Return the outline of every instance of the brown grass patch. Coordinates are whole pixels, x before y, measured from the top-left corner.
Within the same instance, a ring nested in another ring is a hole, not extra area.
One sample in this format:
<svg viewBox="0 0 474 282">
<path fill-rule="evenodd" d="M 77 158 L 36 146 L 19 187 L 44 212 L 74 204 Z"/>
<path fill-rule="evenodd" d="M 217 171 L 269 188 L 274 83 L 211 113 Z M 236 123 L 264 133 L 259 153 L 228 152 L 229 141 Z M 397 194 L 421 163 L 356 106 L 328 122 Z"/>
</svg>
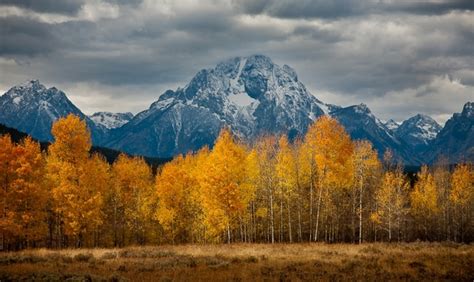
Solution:
<svg viewBox="0 0 474 282">
<path fill-rule="evenodd" d="M 0 281 L 27 280 L 60 281 L 64 280 L 81 281 L 179 281 L 183 280 L 208 281 L 225 280 L 258 281 L 277 281 L 352 280 L 437 280 L 472 281 L 474 277 L 474 245 L 467 245 L 447 243 L 416 243 L 386 244 L 376 243 L 359 245 L 341 244 L 274 244 L 190 245 L 133 247 L 121 249 L 83 249 L 49 250 L 44 249 L 7 253 L 0 253 Z"/>
</svg>

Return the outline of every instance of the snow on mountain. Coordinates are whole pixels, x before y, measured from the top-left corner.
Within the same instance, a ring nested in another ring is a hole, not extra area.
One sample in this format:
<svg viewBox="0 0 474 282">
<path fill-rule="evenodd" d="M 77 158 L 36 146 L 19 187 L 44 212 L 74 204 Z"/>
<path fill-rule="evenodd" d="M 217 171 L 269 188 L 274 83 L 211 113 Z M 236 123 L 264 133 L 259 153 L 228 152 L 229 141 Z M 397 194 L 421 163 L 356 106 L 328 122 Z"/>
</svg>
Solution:
<svg viewBox="0 0 474 282">
<path fill-rule="evenodd" d="M 324 103 L 311 94 L 299 80 L 295 71 L 287 65 L 279 66 L 266 56 L 255 55 L 247 57 L 238 57 L 219 63 L 216 67 L 199 71 L 185 87 L 166 91 L 146 110 L 134 116 L 130 113 L 99 112 L 87 117 L 69 101 L 63 92 L 53 87 L 48 89 L 35 79 L 13 87 L 0 97 L 0 123 L 25 132 L 40 140 L 53 140 L 50 132 L 53 121 L 71 113 L 85 119 L 91 131 L 94 144 L 118 149 L 129 153 L 155 157 L 168 157 L 197 150 L 205 146 L 212 146 L 222 127 L 228 126 L 238 138 L 249 141 L 265 134 L 287 134 L 291 139 L 304 134 L 309 126 L 320 116 L 326 114 L 338 119 L 353 139 L 366 139 L 371 141 L 381 156 L 388 149 L 392 150 L 397 158 L 407 164 L 416 164 L 432 161 L 441 154 L 448 154 L 451 162 L 474 158 L 474 137 L 473 133 L 474 103 L 468 102 L 461 113 L 454 114 L 443 129 L 429 116 L 417 115 L 405 121 L 400 125 L 392 120 L 384 122 L 377 118 L 365 104 L 342 107 Z"/>
<path fill-rule="evenodd" d="M 54 87 L 47 88 L 37 80 L 31 80 L 13 87 L 0 97 L 0 123 L 27 133 L 31 135 L 35 138 L 44 141 L 52 141 L 51 128 L 54 121 L 71 113 L 85 119 L 92 132 L 93 141 L 99 145 L 104 138 L 105 132 L 97 128 L 94 123 L 90 120 L 66 97 L 65 93 Z"/>
<path fill-rule="evenodd" d="M 222 126 L 229 126 L 235 135 L 245 140 L 251 140 L 263 134 L 286 134 L 291 138 L 303 135 L 310 124 L 323 114 L 328 114 L 340 120 L 354 139 L 369 139 L 382 155 L 386 149 L 392 149 L 401 159 L 411 163 L 419 162 L 381 121 L 375 117 L 368 107 L 364 104 L 344 108 L 324 103 L 311 94 L 299 80 L 295 71 L 287 65 L 279 66 L 266 56 L 256 55 L 247 57 L 237 57 L 218 64 L 215 68 L 200 70 L 184 88 L 179 88 L 175 91 L 168 90 L 146 110 L 136 115 L 131 121 L 120 128 L 113 130 L 107 145 L 130 153 L 166 157 L 197 150 L 204 146 L 212 146 Z"/>
<path fill-rule="evenodd" d="M 128 122 L 133 118 L 133 114 L 129 112 L 125 113 L 121 113 L 101 112 L 97 112 L 92 115 L 88 116 L 96 125 L 106 127 L 104 128 L 110 129 L 117 128 L 122 126 Z"/>
<path fill-rule="evenodd" d="M 442 128 L 436 121 L 427 115 L 418 114 L 406 120 L 399 126 L 395 132 L 396 136 L 400 139 L 405 141 L 414 151 L 421 152 L 427 149 L 430 142 L 435 138 Z"/>
<path fill-rule="evenodd" d="M 397 122 L 392 119 L 389 120 L 385 122 L 384 123 L 384 124 L 387 128 L 393 132 L 397 130 L 399 128 L 400 124 L 400 123 Z"/>
<path fill-rule="evenodd" d="M 266 133 L 288 133 L 293 137 L 304 133 L 309 125 L 319 116 L 324 114 L 329 106 L 316 99 L 298 79 L 295 71 L 287 65 L 281 67 L 265 56 L 261 55 L 234 58 L 218 64 L 215 68 L 200 70 L 185 87 L 167 91 L 145 111 L 140 113 L 127 124 L 113 132 L 108 145 L 128 152 L 165 157 L 198 149 L 205 145 L 211 146 L 223 126 L 229 126 L 236 135 L 243 139 L 250 140 Z"/>
</svg>

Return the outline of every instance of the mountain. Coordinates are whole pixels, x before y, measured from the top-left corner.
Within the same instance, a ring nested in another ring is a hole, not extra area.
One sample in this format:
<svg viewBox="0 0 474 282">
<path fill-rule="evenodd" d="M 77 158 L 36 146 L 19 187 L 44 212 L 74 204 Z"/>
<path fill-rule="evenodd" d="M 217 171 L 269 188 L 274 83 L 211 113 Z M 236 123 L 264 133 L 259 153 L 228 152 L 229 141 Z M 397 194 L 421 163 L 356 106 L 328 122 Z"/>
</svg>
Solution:
<svg viewBox="0 0 474 282">
<path fill-rule="evenodd" d="M 398 128 L 401 125 L 392 119 L 391 119 L 389 120 L 384 123 L 385 127 L 392 131 L 393 132 L 395 132 Z"/>
<path fill-rule="evenodd" d="M 102 126 L 106 128 L 106 129 L 110 129 L 117 128 L 122 126 L 128 122 L 133 118 L 133 114 L 129 112 L 125 113 L 121 113 L 101 112 L 97 112 L 92 115 L 88 117 L 98 126 Z"/>
<path fill-rule="evenodd" d="M 408 164 L 419 164 L 421 161 L 412 152 L 407 144 L 394 136 L 390 129 L 387 128 L 384 123 L 374 116 L 368 107 L 364 104 L 362 104 L 341 108 L 331 111 L 330 115 L 338 120 L 345 128 L 352 138 L 358 140 L 365 139 L 370 141 L 378 152 L 380 157 L 382 157 L 385 151 L 389 149 L 392 150 L 396 158 Z"/>
<path fill-rule="evenodd" d="M 461 113 L 454 113 L 452 117 L 448 120 L 443 128 L 429 146 L 433 148 L 425 154 L 425 158 L 430 161 L 435 161 L 438 157 L 442 155 L 448 158 L 451 163 L 456 163 L 462 161 L 469 161 L 474 162 L 474 102 L 469 102 L 465 104 Z"/>
<path fill-rule="evenodd" d="M 242 140 L 251 141 L 265 134 L 286 134 L 292 139 L 305 133 L 309 125 L 322 115 L 327 114 L 339 120 L 353 139 L 366 139 L 372 142 L 380 155 L 390 148 L 398 159 L 409 165 L 431 162 L 442 153 L 448 154 L 452 162 L 473 157 L 472 109 L 473 103 L 467 103 L 461 114 L 456 114 L 448 121 L 443 129 L 432 119 L 423 115 L 417 115 L 405 121 L 400 125 L 392 120 L 381 122 L 365 104 L 343 107 L 323 103 L 310 93 L 299 80 L 295 71 L 287 65 L 280 66 L 264 55 L 254 55 L 247 57 L 237 57 L 223 62 L 212 68 L 199 71 L 184 88 L 166 91 L 147 109 L 134 116 L 130 113 L 119 113 L 99 112 L 88 117 L 70 102 L 63 92 L 53 87 L 48 89 L 36 79 L 14 87 L 0 97 L 0 122 L 25 132 L 40 140 L 51 140 L 50 127 L 56 119 L 71 113 L 85 119 L 92 133 L 93 145 L 111 148 L 136 155 L 166 158 L 213 145 L 222 127 L 228 127 Z"/>
<path fill-rule="evenodd" d="M 250 140 L 266 133 L 289 133 L 290 137 L 303 134 L 307 128 L 316 118 L 329 110 L 332 106 L 324 104 L 308 92 L 303 84 L 299 81 L 295 71 L 287 65 L 281 67 L 274 63 L 267 56 L 255 55 L 248 57 L 237 57 L 221 63 L 214 68 L 199 71 L 186 87 L 167 91 L 146 110 L 136 115 L 130 122 L 119 128 L 111 131 L 111 137 L 106 145 L 120 150 L 153 156 L 168 157 L 200 148 L 206 145 L 211 146 L 223 126 L 229 126 L 238 137 Z"/>
<path fill-rule="evenodd" d="M 421 153 L 427 150 L 429 147 L 430 142 L 436 138 L 437 134 L 441 131 L 442 127 L 433 119 L 426 115 L 418 114 L 404 121 L 395 131 L 395 135 L 400 139 L 404 141 L 411 146 L 412 149 L 416 152 Z"/>
<path fill-rule="evenodd" d="M 69 114 L 74 114 L 86 120 L 86 122 L 91 131 L 94 144 L 99 145 L 104 140 L 107 133 L 104 129 L 99 128 L 70 101 L 63 92 L 54 87 L 47 88 L 37 80 L 32 80 L 13 87 L 0 97 L 0 122 L 6 125 L 27 133 L 38 140 L 45 141 L 52 141 L 51 128 L 54 121 Z"/>
</svg>

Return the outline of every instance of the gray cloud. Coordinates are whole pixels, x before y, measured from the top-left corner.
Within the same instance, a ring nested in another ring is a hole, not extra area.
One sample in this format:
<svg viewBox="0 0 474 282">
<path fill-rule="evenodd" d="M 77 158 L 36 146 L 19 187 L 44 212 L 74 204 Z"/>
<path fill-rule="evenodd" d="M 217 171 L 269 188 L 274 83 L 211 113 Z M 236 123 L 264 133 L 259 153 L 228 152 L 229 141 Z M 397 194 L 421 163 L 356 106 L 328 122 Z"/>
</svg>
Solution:
<svg viewBox="0 0 474 282">
<path fill-rule="evenodd" d="M 3 91 L 24 79 L 38 78 L 47 83 L 63 87 L 86 112 L 102 108 L 106 110 L 138 111 L 140 106 L 145 107 L 167 89 L 186 85 L 195 73 L 230 57 L 262 53 L 270 56 L 275 62 L 292 66 L 310 91 L 325 102 L 346 105 L 363 102 L 373 107 L 376 114 L 384 118 L 409 116 L 416 110 L 441 117 L 459 109 L 474 84 L 474 29 L 472 3 L 467 1 L 422 2 L 390 1 L 311 1 L 307 0 L 295 2 L 270 0 L 254 1 L 164 1 L 86 0 L 75 16 L 50 24 L 40 17 L 44 10 L 13 16 L 0 16 L 0 67 L 2 71 L 0 86 Z M 117 11 L 106 17 L 100 17 L 103 7 Z M 404 108 L 401 102 L 411 99 L 417 103 Z M 450 93 L 450 99 L 442 99 L 444 93 Z"/>
<path fill-rule="evenodd" d="M 8 17 L 6 18 L 0 18 L 0 44 L 0 56 L 11 56 L 22 55 L 31 56 L 39 54 L 43 54 L 51 52 L 55 47 L 55 37 L 52 31 L 52 25 L 21 17 Z"/>
<path fill-rule="evenodd" d="M 31 0 L 0 0 L 0 5 L 9 6 L 14 6 L 38 12 L 53 13 L 65 14 L 72 15 L 77 13 L 81 8 L 85 1 L 85 0 Z"/>
<path fill-rule="evenodd" d="M 388 5 L 385 8 L 388 12 L 393 11 L 398 11 L 411 13 L 423 15 L 438 15 L 447 13 L 454 10 L 474 10 L 474 2 L 470 0 L 445 0 L 440 2 L 424 1 L 415 1 L 411 2 L 407 1 L 399 1 L 399 3 Z"/>
<path fill-rule="evenodd" d="M 378 14 L 398 12 L 425 15 L 438 15 L 447 13 L 454 10 L 474 10 L 474 2 L 470 0 L 456 0 L 428 1 L 371 1 L 349 0 L 332 0 L 334 1 L 318 0 L 284 1 L 280 0 L 234 0 L 233 3 L 237 8 L 246 13 L 253 14 L 267 14 L 275 17 L 288 18 L 324 18 L 322 19 L 356 16 L 371 14 Z"/>
</svg>

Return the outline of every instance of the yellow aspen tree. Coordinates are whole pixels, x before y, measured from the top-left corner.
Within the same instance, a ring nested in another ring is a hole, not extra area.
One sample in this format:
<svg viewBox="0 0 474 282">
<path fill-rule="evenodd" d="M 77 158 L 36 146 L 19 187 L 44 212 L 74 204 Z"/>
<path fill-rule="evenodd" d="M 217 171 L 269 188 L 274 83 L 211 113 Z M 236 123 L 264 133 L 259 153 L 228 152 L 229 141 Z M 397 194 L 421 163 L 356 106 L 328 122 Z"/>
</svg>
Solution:
<svg viewBox="0 0 474 282">
<path fill-rule="evenodd" d="M 449 199 L 453 206 L 455 211 L 455 222 L 457 229 L 455 233 L 455 240 L 464 241 L 466 234 L 472 235 L 473 227 L 474 197 L 474 171 L 471 164 L 458 164 L 452 174 L 452 178 L 451 183 L 452 187 Z"/>
<path fill-rule="evenodd" d="M 286 200 L 287 212 L 288 239 L 290 243 L 293 242 L 292 231 L 292 227 L 291 204 L 294 199 L 294 191 L 298 185 L 298 180 L 297 161 L 288 140 L 287 136 L 283 136 L 279 139 L 278 146 L 278 151 L 277 156 L 276 171 L 278 182 L 283 198 Z"/>
<path fill-rule="evenodd" d="M 319 234 L 320 218 L 324 205 L 329 206 L 334 205 L 330 201 L 330 194 L 329 187 L 339 187 L 347 185 L 351 178 L 352 170 L 350 164 L 353 151 L 353 145 L 349 136 L 342 125 L 334 119 L 328 116 L 322 116 L 309 128 L 304 141 L 305 153 L 309 159 L 310 165 L 310 187 L 318 186 L 318 194 L 316 217 L 315 230 L 313 239 L 316 241 L 320 239 Z M 312 215 L 312 208 L 310 208 L 310 219 Z M 313 189 L 310 189 L 310 199 L 312 194 Z M 323 198 L 327 202 L 323 203 Z M 312 207 L 312 202 L 309 206 Z"/>
<path fill-rule="evenodd" d="M 127 243 L 127 240 L 131 242 L 142 244 L 146 243 L 146 235 L 152 220 L 155 211 L 148 210 L 153 206 L 152 199 L 155 199 L 154 192 L 152 171 L 143 158 L 135 157 L 129 157 L 122 153 L 117 159 L 112 166 L 112 186 L 115 194 L 114 201 L 114 225 L 114 244 L 122 246 Z"/>
<path fill-rule="evenodd" d="M 83 225 L 84 231 L 89 242 L 88 246 L 92 246 L 97 247 L 99 243 L 100 227 L 103 225 L 105 216 L 104 212 L 105 198 L 111 184 L 110 181 L 110 166 L 102 155 L 94 154 L 86 160 L 85 166 L 83 172 L 80 177 L 80 181 L 82 189 L 81 193 L 79 195 L 79 202 L 81 203 L 83 212 L 82 216 L 87 223 Z"/>
<path fill-rule="evenodd" d="M 171 241 L 174 243 L 180 243 L 193 242 L 197 234 L 193 234 L 197 229 L 197 220 L 200 214 L 200 206 L 198 200 L 199 184 L 193 173 L 196 165 L 194 157 L 191 153 L 184 157 L 181 155 L 177 157 L 170 162 L 165 164 L 161 172 L 156 178 L 156 194 L 159 201 L 158 208 L 155 215 L 166 233 L 170 234 Z"/>
<path fill-rule="evenodd" d="M 57 214 L 57 219 L 58 227 L 57 234 L 59 247 L 61 248 L 64 235 L 73 236 L 77 238 L 76 246 L 82 246 L 84 237 L 86 231 L 96 228 L 101 219 L 96 217 L 100 214 L 102 200 L 100 194 L 85 186 L 90 172 L 89 151 L 91 147 L 91 136 L 85 122 L 78 117 L 71 114 L 64 118 L 60 118 L 53 124 L 52 131 L 54 139 L 54 143 L 49 147 L 47 161 L 47 173 L 49 181 L 53 185 L 52 190 L 52 195 L 54 210 Z"/>
<path fill-rule="evenodd" d="M 308 173 L 311 169 L 307 169 L 308 162 L 308 158 L 305 152 L 303 144 L 303 140 L 299 139 L 295 139 L 291 148 L 291 152 L 294 160 L 294 164 L 296 185 L 294 190 L 296 199 L 295 201 L 297 206 L 296 209 L 297 224 L 297 228 L 298 242 L 303 242 L 303 213 L 305 200 L 307 199 L 307 193 L 305 188 L 305 183 L 309 183 L 310 178 Z"/>
<path fill-rule="evenodd" d="M 199 178 L 202 194 L 202 204 L 207 235 L 212 240 L 218 240 L 219 235 L 226 231 L 227 242 L 230 243 L 231 239 L 231 229 L 236 226 L 240 217 L 246 212 L 248 204 L 251 201 L 253 193 L 253 187 L 247 176 L 246 162 L 247 154 L 245 147 L 236 143 L 228 129 L 223 129 L 220 134 L 211 153 L 210 153 L 203 166 L 202 173 Z"/>
<path fill-rule="evenodd" d="M 433 175 L 438 195 L 438 205 L 440 209 L 440 215 L 439 213 L 437 224 L 438 228 L 437 232 L 439 235 L 438 240 L 449 240 L 451 231 L 450 228 L 451 209 L 451 204 L 449 200 L 449 196 L 451 191 L 451 172 L 450 172 L 448 159 L 444 157 L 440 157 L 433 166 Z"/>
<path fill-rule="evenodd" d="M 403 220 L 408 212 L 407 208 L 409 188 L 410 188 L 409 182 L 404 174 L 401 165 L 395 171 L 388 171 L 384 173 L 382 182 L 375 194 L 375 198 L 377 209 L 371 216 L 371 219 L 379 226 L 388 233 L 388 240 L 392 241 L 394 231 L 397 231 L 397 238 L 400 242 L 400 233 Z"/>
<path fill-rule="evenodd" d="M 275 137 L 271 136 L 265 136 L 257 140 L 255 147 L 257 158 L 257 165 L 258 176 L 257 184 L 258 194 L 262 195 L 262 200 L 266 202 L 264 205 L 268 213 L 267 217 L 269 221 L 269 236 L 271 244 L 275 242 L 275 210 L 276 200 L 277 178 L 275 172 L 277 148 L 277 142 Z"/>
<path fill-rule="evenodd" d="M 258 205 L 257 200 L 257 188 L 259 184 L 259 178 L 260 174 L 259 169 L 259 163 L 257 151 L 253 148 L 248 148 L 248 154 L 246 160 L 247 177 L 251 186 L 251 191 L 253 194 L 247 208 L 247 217 L 246 215 L 247 226 L 245 234 L 245 242 L 257 242 L 257 218 L 264 217 L 267 215 L 266 209 L 260 210 L 260 216 L 257 216 Z"/>
<path fill-rule="evenodd" d="M 425 164 L 417 175 L 417 180 L 413 190 L 410 195 L 411 213 L 415 220 L 415 224 L 421 228 L 424 234 L 424 238 L 427 239 L 433 234 L 430 234 L 433 221 L 439 211 L 438 204 L 438 197 L 433 175 L 429 171 L 428 167 Z"/>
<path fill-rule="evenodd" d="M 365 195 L 365 191 L 370 183 L 377 175 L 378 171 L 381 167 L 381 164 L 378 158 L 377 153 L 373 148 L 371 142 L 363 140 L 355 142 L 354 151 L 352 158 L 352 163 L 354 171 L 354 179 L 355 181 L 354 186 L 358 192 L 356 196 L 354 192 L 354 201 L 357 197 L 358 199 L 359 234 L 358 239 L 360 245 L 363 240 L 363 207 Z"/>
</svg>

